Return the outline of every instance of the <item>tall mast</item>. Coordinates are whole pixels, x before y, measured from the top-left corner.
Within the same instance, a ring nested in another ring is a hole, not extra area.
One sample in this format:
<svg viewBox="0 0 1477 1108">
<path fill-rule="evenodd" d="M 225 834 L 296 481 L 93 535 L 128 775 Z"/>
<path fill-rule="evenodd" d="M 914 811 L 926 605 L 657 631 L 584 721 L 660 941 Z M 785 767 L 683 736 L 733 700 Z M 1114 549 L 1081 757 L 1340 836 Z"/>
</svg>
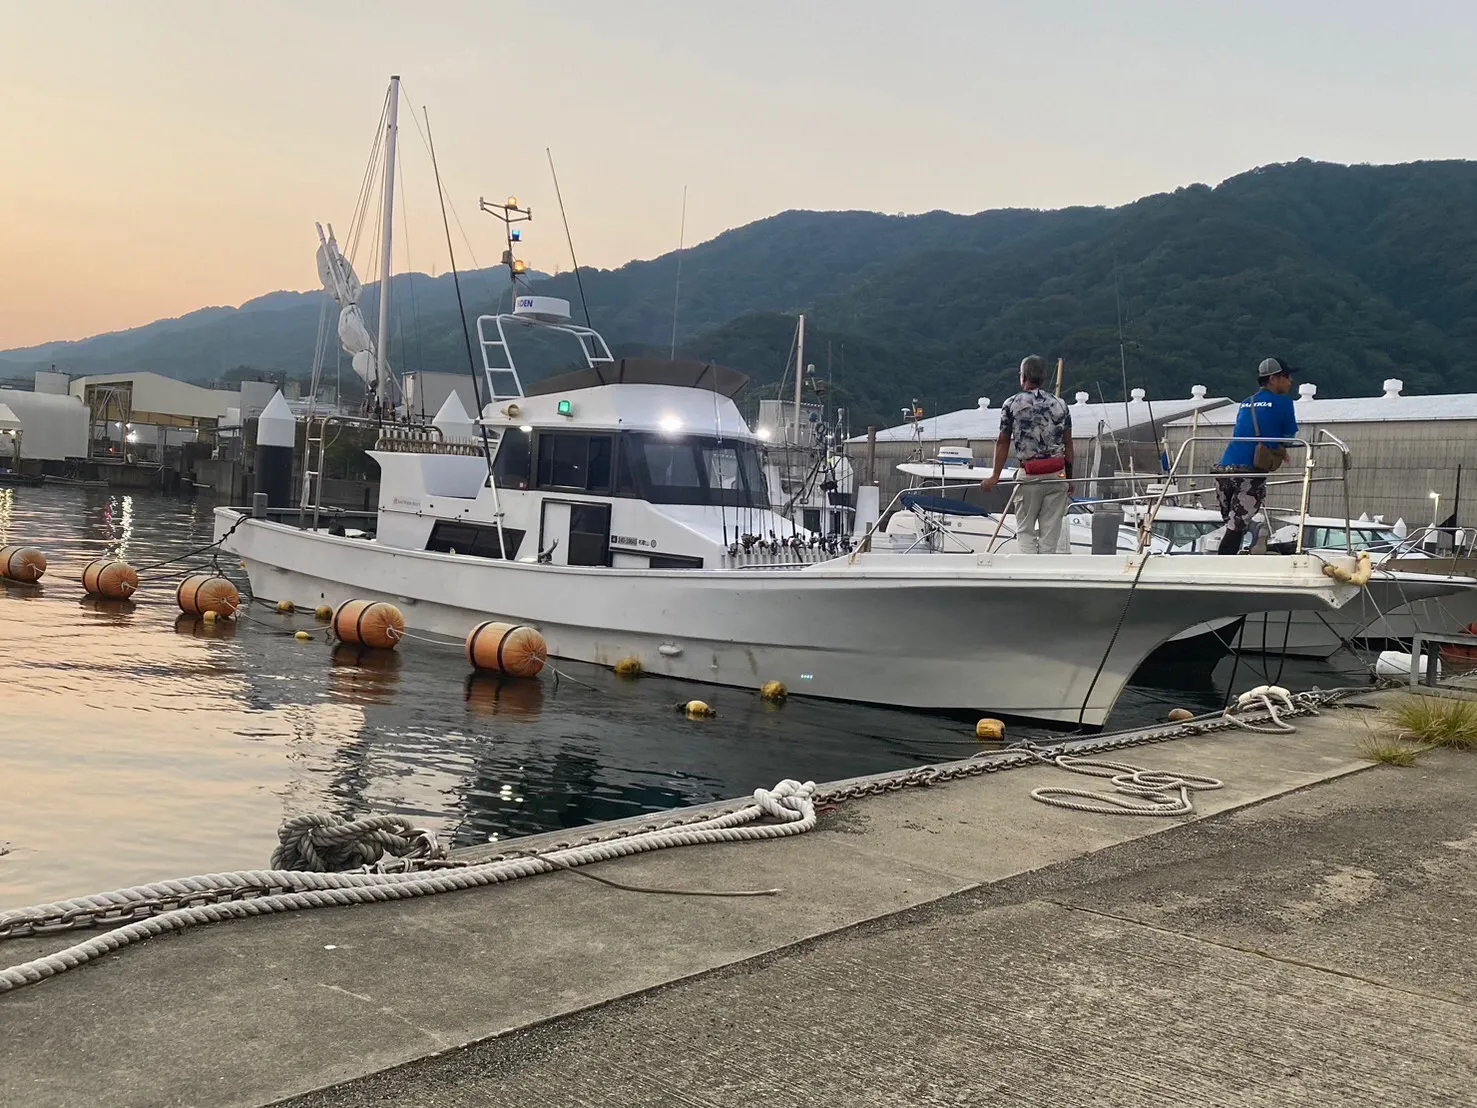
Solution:
<svg viewBox="0 0 1477 1108">
<path fill-rule="evenodd" d="M 794 423 L 795 445 L 800 445 L 800 416 L 804 367 L 805 318 L 803 314 L 799 316 L 795 370 L 796 374 L 794 401 Z"/>
<path fill-rule="evenodd" d="M 383 191 L 383 213 L 378 334 L 376 348 L 375 393 L 377 402 L 383 402 L 387 394 L 384 386 L 389 379 L 387 359 L 392 258 L 392 232 L 393 198 L 396 158 L 397 122 L 400 79 L 398 74 L 390 78 L 390 86 L 385 138 L 385 167 Z"/>
</svg>

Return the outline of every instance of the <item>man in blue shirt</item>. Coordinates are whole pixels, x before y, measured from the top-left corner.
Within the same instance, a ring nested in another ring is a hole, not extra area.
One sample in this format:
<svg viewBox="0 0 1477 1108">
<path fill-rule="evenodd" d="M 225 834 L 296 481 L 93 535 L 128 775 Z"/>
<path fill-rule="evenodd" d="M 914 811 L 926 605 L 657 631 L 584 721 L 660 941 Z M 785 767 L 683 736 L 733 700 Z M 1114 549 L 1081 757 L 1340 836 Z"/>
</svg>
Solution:
<svg viewBox="0 0 1477 1108">
<path fill-rule="evenodd" d="M 1226 529 L 1217 552 L 1223 555 L 1238 553 L 1252 517 L 1262 508 L 1266 490 L 1266 474 L 1276 469 L 1287 457 L 1286 441 L 1295 437 L 1298 430 L 1294 402 L 1291 396 L 1293 367 L 1283 359 L 1267 358 L 1258 365 L 1258 392 L 1241 404 L 1231 441 L 1213 472 L 1226 475 L 1217 477 L 1217 498 Z M 1266 448 L 1258 465 L 1258 445 Z"/>
</svg>

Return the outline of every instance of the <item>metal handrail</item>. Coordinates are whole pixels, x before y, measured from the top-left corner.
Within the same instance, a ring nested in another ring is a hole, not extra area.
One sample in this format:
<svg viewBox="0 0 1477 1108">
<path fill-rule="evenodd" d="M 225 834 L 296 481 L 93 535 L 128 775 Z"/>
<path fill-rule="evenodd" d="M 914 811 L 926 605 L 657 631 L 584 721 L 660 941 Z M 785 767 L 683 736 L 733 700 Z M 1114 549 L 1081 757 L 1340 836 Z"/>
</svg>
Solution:
<svg viewBox="0 0 1477 1108">
<path fill-rule="evenodd" d="M 1304 451 L 1302 471 L 1300 476 L 1280 479 L 1270 474 L 1261 474 L 1268 487 L 1297 484 L 1300 488 L 1296 553 L 1304 553 L 1304 540 L 1312 483 L 1336 480 L 1342 484 L 1345 513 L 1345 537 L 1347 553 L 1353 557 L 1351 512 L 1347 479 L 1351 452 L 1347 444 L 1320 427 L 1313 441 L 1298 437 L 1293 438 L 1236 436 L 1234 441 L 1271 444 Z M 1155 483 L 1161 485 L 1154 493 L 1132 494 L 1122 497 L 1093 498 L 1089 503 L 1096 505 L 1150 503 L 1149 515 L 1138 519 L 1138 543 L 1135 553 L 1143 553 L 1151 538 L 1158 513 L 1169 495 L 1177 498 L 1209 491 L 1193 485 L 1183 486 L 1182 481 L 1213 480 L 1234 475 L 1221 472 L 1178 474 L 1178 468 L 1185 454 L 1198 442 L 1227 443 L 1222 436 L 1189 436 L 1181 443 L 1168 473 L 1156 475 Z M 897 507 L 906 493 L 922 491 L 977 488 L 978 481 L 952 482 L 942 481 L 900 490 L 878 514 L 860 541 L 854 554 L 868 551 L 882 519 Z M 1339 473 L 1324 476 L 1314 474 L 1319 468 L 1315 455 L 1321 449 L 1331 449 L 1339 454 Z M 1022 480 L 1015 478 L 999 480 L 998 485 L 1014 486 L 1010 499 L 998 516 L 996 531 L 989 544 L 993 549 Z M 1096 481 L 1105 478 L 1075 478 Z"/>
</svg>

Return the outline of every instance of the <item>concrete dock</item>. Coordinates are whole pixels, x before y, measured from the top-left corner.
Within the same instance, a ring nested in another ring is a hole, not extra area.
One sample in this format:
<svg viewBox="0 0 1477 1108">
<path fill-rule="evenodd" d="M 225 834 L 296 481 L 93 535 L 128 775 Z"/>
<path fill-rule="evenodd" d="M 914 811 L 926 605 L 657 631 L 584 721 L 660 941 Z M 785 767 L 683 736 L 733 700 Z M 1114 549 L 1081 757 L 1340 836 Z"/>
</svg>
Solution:
<svg viewBox="0 0 1477 1108">
<path fill-rule="evenodd" d="M 0 996 L 0 1105 L 150 1105 L 726 1105 L 759 1099 L 769 1105 L 1156 1104 L 1477 1104 L 1477 911 L 1477 756 L 1431 751 L 1413 768 L 1370 767 L 1356 747 L 1382 725 L 1373 695 L 1272 736 L 1236 731 L 1116 752 L 1112 760 L 1221 777 L 1225 790 L 1199 794 L 1190 820 L 1093 815 L 1048 808 L 1028 796 L 1034 786 L 1093 783 L 1043 766 L 845 803 L 809 834 L 771 842 L 681 848 L 601 865 L 597 873 L 634 884 L 724 889 L 783 887 L 780 897 L 721 899 L 631 894 L 563 873 L 422 900 L 224 923 L 137 945 L 49 981 Z M 0 944 L 7 965 L 72 941 L 57 935 Z"/>
</svg>

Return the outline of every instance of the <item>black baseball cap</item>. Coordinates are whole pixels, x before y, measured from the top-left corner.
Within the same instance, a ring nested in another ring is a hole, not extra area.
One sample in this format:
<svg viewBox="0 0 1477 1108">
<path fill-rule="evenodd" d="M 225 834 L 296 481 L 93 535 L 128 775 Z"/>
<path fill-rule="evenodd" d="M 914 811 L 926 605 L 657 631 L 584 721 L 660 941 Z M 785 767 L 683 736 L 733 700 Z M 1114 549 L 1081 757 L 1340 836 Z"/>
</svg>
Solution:
<svg viewBox="0 0 1477 1108">
<path fill-rule="evenodd" d="M 1291 364 L 1284 359 L 1274 358 L 1266 358 L 1260 362 L 1257 372 L 1257 378 L 1259 382 L 1281 374 L 1290 376 L 1298 371 Z"/>
</svg>

